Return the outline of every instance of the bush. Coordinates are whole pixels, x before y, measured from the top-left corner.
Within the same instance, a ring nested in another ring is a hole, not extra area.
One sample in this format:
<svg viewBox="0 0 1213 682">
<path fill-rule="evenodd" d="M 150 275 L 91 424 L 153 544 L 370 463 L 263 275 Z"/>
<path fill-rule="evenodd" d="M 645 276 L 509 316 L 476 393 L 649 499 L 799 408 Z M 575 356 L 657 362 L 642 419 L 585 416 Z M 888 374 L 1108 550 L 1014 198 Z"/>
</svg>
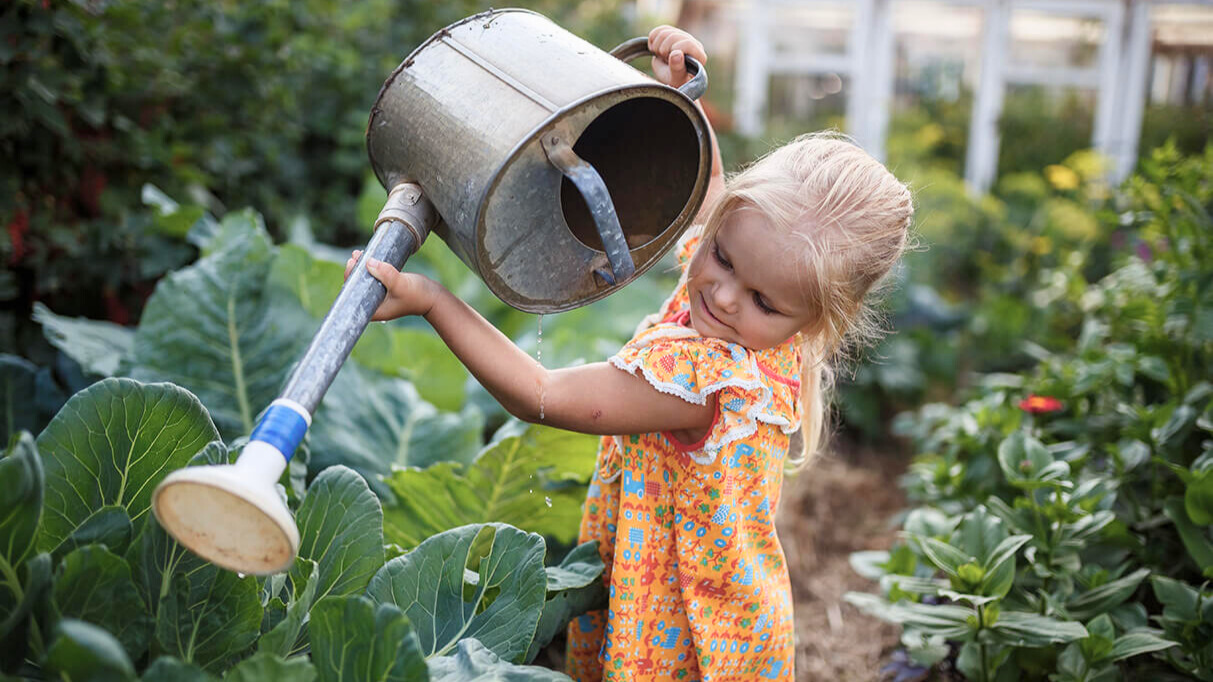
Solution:
<svg viewBox="0 0 1213 682">
<path fill-rule="evenodd" d="M 881 583 L 883 597 L 855 593 L 849 599 L 876 615 L 904 625 L 903 641 L 915 665 L 929 667 L 949 657 L 968 679 L 1157 679 L 1167 667 L 1198 679 L 1213 679 L 1213 594 L 1203 582 L 1213 576 L 1213 388 L 1206 379 L 1213 375 L 1213 220 L 1213 146 L 1201 156 L 1183 158 L 1173 144 L 1158 150 L 1116 198 L 1117 221 L 1141 241 L 1116 252 L 1114 270 L 1100 279 L 1059 292 L 1081 316 L 1081 330 L 1067 346 L 1038 350 L 1039 366 L 1016 375 L 986 375 L 962 406 L 930 405 L 898 422 L 918 453 L 904 482 L 912 499 L 921 505 L 905 518 L 906 541 L 889 551 L 854 555 L 856 569 Z"/>
</svg>

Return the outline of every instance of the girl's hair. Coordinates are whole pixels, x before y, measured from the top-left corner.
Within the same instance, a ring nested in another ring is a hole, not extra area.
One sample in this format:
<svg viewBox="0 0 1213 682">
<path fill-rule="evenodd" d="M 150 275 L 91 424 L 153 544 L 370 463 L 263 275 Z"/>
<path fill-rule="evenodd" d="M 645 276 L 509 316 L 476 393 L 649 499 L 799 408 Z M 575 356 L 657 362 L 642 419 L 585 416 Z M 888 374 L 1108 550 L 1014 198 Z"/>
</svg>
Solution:
<svg viewBox="0 0 1213 682">
<path fill-rule="evenodd" d="M 834 373 L 832 363 L 848 349 L 868 343 L 882 333 L 878 317 L 866 302 L 876 293 L 906 248 L 913 209 L 911 192 L 891 172 L 845 136 L 831 132 L 805 134 L 774 150 L 729 179 L 707 218 L 700 248 L 708 248 L 727 215 L 741 207 L 760 210 L 774 227 L 803 240 L 801 254 L 802 295 L 816 322 L 799 333 L 803 362 L 801 381 L 803 453 L 791 461 L 796 468 L 810 461 L 824 445 Z"/>
</svg>

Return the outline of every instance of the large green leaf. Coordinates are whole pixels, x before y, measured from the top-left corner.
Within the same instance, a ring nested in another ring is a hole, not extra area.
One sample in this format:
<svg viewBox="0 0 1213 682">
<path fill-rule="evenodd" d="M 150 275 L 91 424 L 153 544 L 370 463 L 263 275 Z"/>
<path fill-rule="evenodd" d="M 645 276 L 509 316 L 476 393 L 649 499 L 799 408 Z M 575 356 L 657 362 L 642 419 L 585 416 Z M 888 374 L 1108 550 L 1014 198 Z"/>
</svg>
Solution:
<svg viewBox="0 0 1213 682">
<path fill-rule="evenodd" d="M 147 669 L 141 678 L 142 682 L 210 682 L 214 678 L 199 667 L 182 661 L 172 656 L 160 656 Z"/>
<path fill-rule="evenodd" d="M 305 311 L 311 316 L 318 319 L 326 315 L 342 286 L 344 278 L 344 264 L 315 257 L 306 246 L 296 244 L 285 244 L 280 247 L 268 274 L 267 289 L 276 296 L 285 296 L 297 299 Z"/>
<path fill-rule="evenodd" d="M 502 524 L 466 525 L 431 537 L 407 554 L 391 560 L 374 576 L 366 592 L 375 602 L 395 604 L 405 612 L 416 628 L 425 657 L 442 656 L 452 652 L 460 639 L 474 637 L 499 656 L 512 662 L 521 662 L 534 636 L 546 596 L 546 575 L 543 564 L 545 546 L 542 537 Z"/>
<path fill-rule="evenodd" d="M 108 505 L 122 506 L 137 529 L 149 512 L 153 489 L 168 473 L 185 465 L 191 457 L 219 435 L 204 408 L 190 392 L 170 384 L 144 384 L 134 380 L 108 378 L 74 395 L 39 436 L 37 442 L 46 472 L 45 514 L 38 542 L 41 549 L 54 549 Z"/>
<path fill-rule="evenodd" d="M 311 466 L 318 470 L 337 464 L 345 464 L 362 474 L 376 491 L 385 496 L 391 495 L 379 478 L 399 467 L 425 467 L 440 461 L 469 462 L 481 446 L 482 417 L 476 410 L 470 409 L 461 414 L 443 413 L 421 399 L 414 387 L 408 381 L 380 376 L 353 365 L 347 365 L 341 371 L 326 395 L 311 431 Z"/>
<path fill-rule="evenodd" d="M 46 652 L 45 668 L 58 679 L 73 680 L 87 680 L 91 682 L 116 682 L 136 679 L 134 668 L 118 640 L 100 627 L 78 620 L 64 619 L 56 625 L 54 638 Z"/>
<path fill-rule="evenodd" d="M 424 658 L 414 629 L 406 615 L 392 604 L 374 604 L 366 598 L 358 595 L 323 598 L 312 610 L 310 628 L 312 636 L 312 657 L 322 682 L 363 682 L 369 680 L 388 682 L 424 682 L 429 679 Z"/>
<path fill-rule="evenodd" d="M 544 427 L 532 426 L 523 430 L 511 425 L 504 435 L 484 449 L 470 466 L 442 462 L 423 470 L 414 468 L 396 470 L 385 481 L 398 501 L 385 509 L 385 535 L 389 541 L 406 548 L 415 546 L 427 537 L 458 525 L 499 521 L 549 536 L 566 543 L 575 541 L 584 494 L 583 482 L 587 481 L 592 470 L 597 444 L 595 437 Z"/>
<path fill-rule="evenodd" d="M 12 573 L 5 576 L 8 587 L 2 594 L 5 601 L 0 606 L 0 671 L 10 671 L 20 667 L 25 658 L 32 623 L 31 614 L 40 614 L 47 610 L 48 593 L 52 583 L 52 562 L 49 553 L 40 553 L 26 561 Z"/>
<path fill-rule="evenodd" d="M 260 632 L 262 609 L 257 581 L 219 568 L 194 555 L 173 540 L 152 517 L 127 554 L 141 596 L 152 611 L 155 622 L 156 653 L 166 653 L 213 672 L 221 670 L 227 662 L 246 651 Z"/>
<path fill-rule="evenodd" d="M 134 378 L 172 381 L 194 392 L 209 410 L 219 428 L 228 439 L 250 433 L 256 413 L 275 398 L 293 360 L 315 327 L 309 319 L 305 325 L 289 306 L 271 307 L 264 295 L 265 279 L 273 259 L 273 247 L 258 216 L 249 212 L 231 213 L 223 221 L 224 236 L 216 250 L 193 264 L 162 279 L 146 306 L 134 339 Z"/>
<path fill-rule="evenodd" d="M 43 510 L 44 473 L 35 442 L 29 433 L 22 433 L 11 443 L 0 462 L 0 560 L 10 571 L 21 564 L 34 548 L 34 542 Z M 0 606 L 4 603 L 0 596 Z"/>
<path fill-rule="evenodd" d="M 95 544 L 104 545 L 114 552 L 124 552 L 133 536 L 133 525 L 125 508 L 117 505 L 108 505 L 95 511 L 65 539 L 50 552 L 56 561 L 77 548 Z"/>
<path fill-rule="evenodd" d="M 42 303 L 34 303 L 33 320 L 42 325 L 44 335 L 49 342 L 78 363 L 85 372 L 104 377 L 114 376 L 119 373 L 121 364 L 130 357 L 134 344 L 134 330 L 110 322 L 81 318 L 71 318 L 55 314 Z"/>
<path fill-rule="evenodd" d="M 307 658 L 301 657 L 286 659 L 272 654 L 261 652 L 241 662 L 224 675 L 224 680 L 232 682 L 311 682 L 316 679 L 317 673 L 313 665 Z"/>
<path fill-rule="evenodd" d="M 345 466 L 336 466 L 323 470 L 312 483 L 297 513 L 296 520 L 300 534 L 299 558 L 313 560 L 319 564 L 319 582 L 315 596 L 316 602 L 326 597 L 360 593 L 371 578 L 384 564 L 382 507 L 361 476 Z M 292 582 L 301 590 L 307 582 L 310 568 L 307 562 L 297 562 L 291 573 Z"/>
<path fill-rule="evenodd" d="M 303 589 L 296 594 L 292 592 L 285 607 L 285 616 L 258 640 L 258 651 L 285 657 L 301 652 L 306 646 L 305 627 L 308 615 L 313 604 L 320 580 L 319 565 L 314 561 L 306 559 L 297 559 L 297 563 L 307 566 L 298 573 L 307 575 Z"/>
<path fill-rule="evenodd" d="M 478 682 L 490 680 L 497 682 L 570 682 L 571 678 L 564 674 L 550 669 L 534 666 L 513 664 L 500 658 L 476 639 L 465 639 L 460 642 L 452 655 L 433 658 L 428 661 L 431 682 Z"/>
<path fill-rule="evenodd" d="M 65 556 L 57 571 L 53 591 L 54 603 L 63 616 L 86 621 L 105 629 L 121 643 L 131 660 L 138 660 L 146 649 L 149 641 L 151 623 L 146 606 L 135 586 L 129 566 L 125 560 L 99 545 L 88 545 L 75 550 Z"/>
<path fill-rule="evenodd" d="M 36 391 L 37 366 L 27 360 L 13 355 L 0 354 L 0 439 L 0 443 L 7 444 L 10 437 L 23 430 L 36 431 L 43 425 L 36 401 L 32 399 Z"/>
<path fill-rule="evenodd" d="M 352 352 L 353 359 L 364 366 L 386 375 L 409 379 L 423 399 L 444 410 L 459 410 L 464 401 L 467 372 L 459 360 L 433 331 L 405 327 L 398 323 L 368 325 Z M 316 257 L 310 249 L 298 244 L 286 244 L 281 247 L 269 273 L 268 286 L 274 296 L 294 298 L 310 316 L 319 320 L 327 314 L 343 283 L 344 261 L 338 262 Z"/>
<path fill-rule="evenodd" d="M 527 663 L 533 661 L 541 649 L 563 630 L 572 618 L 591 610 L 605 608 L 607 600 L 607 594 L 601 578 L 604 569 L 604 565 L 599 554 L 597 542 L 588 542 L 575 547 L 562 561 L 560 565 L 546 568 L 546 598 L 534 638 L 524 659 Z"/>
</svg>

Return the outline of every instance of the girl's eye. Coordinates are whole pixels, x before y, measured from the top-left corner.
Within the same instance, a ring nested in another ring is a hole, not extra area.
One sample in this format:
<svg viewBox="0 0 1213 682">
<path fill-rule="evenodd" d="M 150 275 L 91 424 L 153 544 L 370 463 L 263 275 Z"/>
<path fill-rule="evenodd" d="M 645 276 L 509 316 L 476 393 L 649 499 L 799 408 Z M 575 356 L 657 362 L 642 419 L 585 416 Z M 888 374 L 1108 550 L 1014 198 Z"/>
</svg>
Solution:
<svg viewBox="0 0 1213 682">
<path fill-rule="evenodd" d="M 714 257 L 718 262 L 719 264 L 727 269 L 731 269 L 731 263 L 724 258 L 719 249 L 718 245 L 714 244 L 712 249 Z"/>
<path fill-rule="evenodd" d="M 759 293 L 755 292 L 754 295 L 754 301 L 758 308 L 765 314 L 769 315 L 776 314 L 778 311 L 767 304 L 764 298 Z"/>
</svg>

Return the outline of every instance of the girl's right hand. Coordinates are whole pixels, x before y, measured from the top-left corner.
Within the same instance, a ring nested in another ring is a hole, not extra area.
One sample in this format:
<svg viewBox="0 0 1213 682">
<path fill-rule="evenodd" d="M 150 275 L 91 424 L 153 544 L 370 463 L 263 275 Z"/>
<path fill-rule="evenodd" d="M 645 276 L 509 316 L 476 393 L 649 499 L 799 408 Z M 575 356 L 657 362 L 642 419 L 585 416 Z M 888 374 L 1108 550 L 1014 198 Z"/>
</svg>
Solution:
<svg viewBox="0 0 1213 682">
<path fill-rule="evenodd" d="M 384 284 L 387 291 L 385 298 L 372 316 L 372 321 L 383 321 L 409 315 L 425 315 L 429 313 L 436 297 L 437 283 L 425 276 L 413 273 L 402 273 L 390 264 L 374 259 L 368 259 L 367 269 L 370 274 Z M 363 252 L 355 250 L 347 262 L 344 276 L 347 280 Z"/>
<path fill-rule="evenodd" d="M 677 88 L 690 80 L 691 76 L 687 71 L 684 56 L 690 56 L 706 66 L 707 56 L 702 43 L 685 31 L 668 25 L 662 25 L 653 29 L 648 36 L 649 50 L 653 53 L 652 66 L 656 79 L 663 84 Z"/>
</svg>

